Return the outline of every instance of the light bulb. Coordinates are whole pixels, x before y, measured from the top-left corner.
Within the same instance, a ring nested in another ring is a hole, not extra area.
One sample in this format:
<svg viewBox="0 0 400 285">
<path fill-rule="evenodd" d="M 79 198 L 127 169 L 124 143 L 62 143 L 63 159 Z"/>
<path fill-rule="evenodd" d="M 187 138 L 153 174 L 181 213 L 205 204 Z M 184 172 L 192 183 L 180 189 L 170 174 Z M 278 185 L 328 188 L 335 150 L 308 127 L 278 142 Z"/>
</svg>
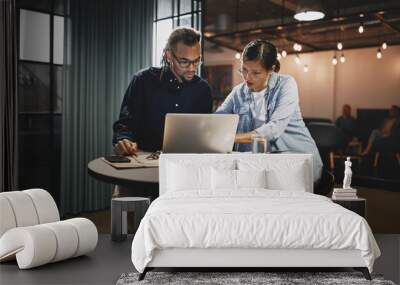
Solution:
<svg viewBox="0 0 400 285">
<path fill-rule="evenodd" d="M 346 59 L 343 53 L 342 53 L 340 57 L 340 61 L 341 63 L 345 63 Z"/>
<path fill-rule="evenodd" d="M 364 31 L 363 23 L 360 23 L 360 25 L 358 29 L 358 31 L 361 35 Z"/>
<path fill-rule="evenodd" d="M 298 44 L 298 51 L 301 51 L 302 49 L 302 45 Z"/>
<path fill-rule="evenodd" d="M 387 48 L 387 43 L 384 41 L 382 44 L 382 49 L 386 50 Z"/>
<path fill-rule="evenodd" d="M 282 50 L 281 55 L 283 56 L 281 57 L 286 57 L 287 55 L 287 54 L 286 50 Z"/>
<path fill-rule="evenodd" d="M 340 42 L 337 43 L 337 48 L 338 50 L 342 50 L 343 48 L 343 44 Z"/>
<path fill-rule="evenodd" d="M 376 55 L 377 59 L 381 59 L 382 57 L 382 53 L 380 48 L 378 48 L 377 53 Z"/>
<path fill-rule="evenodd" d="M 332 63 L 333 65 L 337 65 L 338 62 L 336 57 L 335 55 L 332 59 Z"/>
<path fill-rule="evenodd" d="M 278 51 L 277 55 L 277 59 L 280 60 L 281 59 L 281 55 Z"/>
<path fill-rule="evenodd" d="M 295 51 L 301 51 L 302 50 L 302 46 L 300 44 L 296 43 L 294 43 L 293 48 Z"/>
<path fill-rule="evenodd" d="M 296 64 L 298 64 L 298 66 L 301 62 L 299 55 L 296 55 L 295 60 Z"/>
<path fill-rule="evenodd" d="M 299 21 L 312 21 L 321 19 L 325 17 L 325 15 L 324 13 L 320 11 L 315 11 L 311 10 L 309 11 L 305 11 L 299 12 L 294 15 L 294 18 Z"/>
<path fill-rule="evenodd" d="M 305 71 L 303 72 L 308 72 L 309 70 L 308 66 L 309 65 L 305 64 L 303 70 Z"/>
<path fill-rule="evenodd" d="M 236 52 L 235 57 L 236 59 L 240 59 L 241 58 L 241 54 L 238 52 Z"/>
</svg>

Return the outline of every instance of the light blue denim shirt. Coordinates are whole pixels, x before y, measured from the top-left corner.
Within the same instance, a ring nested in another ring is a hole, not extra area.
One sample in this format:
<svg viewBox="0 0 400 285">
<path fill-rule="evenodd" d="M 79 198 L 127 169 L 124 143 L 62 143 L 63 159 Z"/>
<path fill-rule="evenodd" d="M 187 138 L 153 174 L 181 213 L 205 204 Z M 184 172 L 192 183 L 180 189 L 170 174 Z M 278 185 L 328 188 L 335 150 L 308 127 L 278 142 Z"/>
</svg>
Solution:
<svg viewBox="0 0 400 285">
<path fill-rule="evenodd" d="M 243 133 L 250 132 L 254 130 L 267 138 L 269 151 L 275 151 L 297 153 L 309 153 L 313 155 L 313 169 L 314 181 L 316 181 L 321 177 L 322 165 L 322 161 L 314 140 L 311 136 L 303 121 L 300 109 L 297 84 L 293 77 L 272 72 L 265 93 L 266 115 L 264 123 L 254 119 L 258 116 L 254 112 L 254 99 L 252 93 L 249 89 L 246 84 L 242 83 L 234 87 L 221 106 L 217 109 L 216 113 L 239 114 L 239 120 L 237 133 Z M 235 151 L 251 151 L 251 144 L 235 144 Z"/>
</svg>

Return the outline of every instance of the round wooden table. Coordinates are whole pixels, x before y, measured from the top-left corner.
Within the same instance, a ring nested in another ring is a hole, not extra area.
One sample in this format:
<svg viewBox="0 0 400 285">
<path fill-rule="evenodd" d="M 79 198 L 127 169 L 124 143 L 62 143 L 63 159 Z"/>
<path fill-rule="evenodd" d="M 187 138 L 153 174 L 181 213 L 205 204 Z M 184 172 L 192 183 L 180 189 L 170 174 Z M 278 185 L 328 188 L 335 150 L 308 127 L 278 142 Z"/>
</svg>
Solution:
<svg viewBox="0 0 400 285">
<path fill-rule="evenodd" d="M 135 187 L 138 183 L 158 183 L 159 179 L 159 171 L 158 167 L 146 168 L 117 169 L 103 161 L 102 157 L 97 159 L 93 160 L 88 163 L 88 173 L 93 177 L 101 181 L 128 188 Z"/>
</svg>

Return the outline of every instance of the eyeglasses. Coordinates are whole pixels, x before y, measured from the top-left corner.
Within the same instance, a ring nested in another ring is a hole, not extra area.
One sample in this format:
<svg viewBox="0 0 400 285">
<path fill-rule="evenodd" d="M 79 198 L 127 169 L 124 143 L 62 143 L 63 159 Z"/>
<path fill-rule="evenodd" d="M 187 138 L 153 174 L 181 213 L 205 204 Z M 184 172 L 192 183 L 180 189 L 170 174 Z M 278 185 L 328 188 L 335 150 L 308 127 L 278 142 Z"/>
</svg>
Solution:
<svg viewBox="0 0 400 285">
<path fill-rule="evenodd" d="M 162 152 L 160 151 L 156 151 L 152 153 L 146 157 L 146 159 L 151 160 L 158 160 L 160 155 L 161 155 Z"/>
<path fill-rule="evenodd" d="M 190 60 L 184 59 L 180 59 L 175 55 L 173 51 L 171 51 L 171 52 L 173 56 L 176 60 L 178 62 L 179 66 L 183 68 L 187 68 L 191 65 L 194 65 L 192 66 L 196 67 L 201 63 L 201 59 L 200 57 L 192 61 Z"/>
<path fill-rule="evenodd" d="M 239 69 L 238 71 L 244 78 L 248 76 L 252 78 L 260 77 L 259 76 L 263 73 L 261 72 L 249 72 L 248 70 L 244 69 Z"/>
</svg>

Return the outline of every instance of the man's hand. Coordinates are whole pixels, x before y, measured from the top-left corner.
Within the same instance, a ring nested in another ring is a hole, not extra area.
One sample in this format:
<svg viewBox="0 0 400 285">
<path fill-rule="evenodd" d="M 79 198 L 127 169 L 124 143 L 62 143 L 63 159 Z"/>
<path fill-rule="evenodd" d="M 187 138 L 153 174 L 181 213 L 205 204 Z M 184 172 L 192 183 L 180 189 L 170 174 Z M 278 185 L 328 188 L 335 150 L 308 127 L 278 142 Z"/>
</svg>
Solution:
<svg viewBox="0 0 400 285">
<path fill-rule="evenodd" d="M 127 155 L 125 156 L 131 155 L 135 155 L 136 157 L 136 152 L 138 151 L 138 147 L 136 143 L 131 141 L 127 139 L 125 139 L 118 141 L 114 146 L 114 152 L 119 155 Z"/>
</svg>

